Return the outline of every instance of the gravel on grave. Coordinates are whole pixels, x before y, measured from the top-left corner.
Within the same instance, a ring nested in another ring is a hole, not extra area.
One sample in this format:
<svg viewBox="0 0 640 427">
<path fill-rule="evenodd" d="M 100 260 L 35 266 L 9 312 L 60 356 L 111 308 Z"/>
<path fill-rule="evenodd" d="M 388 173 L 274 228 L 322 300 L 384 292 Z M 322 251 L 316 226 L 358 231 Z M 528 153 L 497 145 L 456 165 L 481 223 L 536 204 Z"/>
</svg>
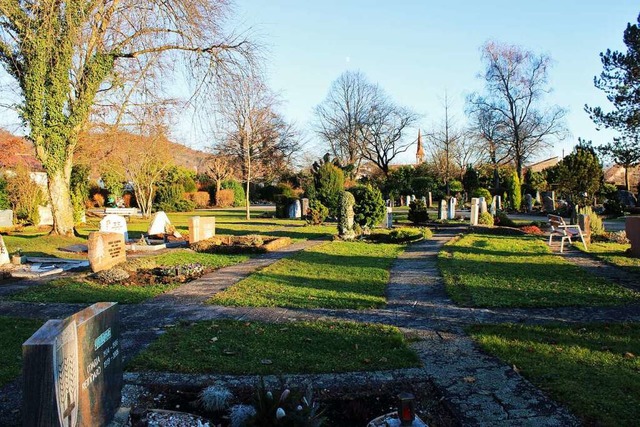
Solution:
<svg viewBox="0 0 640 427">
<path fill-rule="evenodd" d="M 193 427 L 208 426 L 209 424 L 205 422 L 203 418 L 191 414 L 168 411 L 163 411 L 155 410 L 147 413 L 147 422 L 148 427 Z"/>
</svg>

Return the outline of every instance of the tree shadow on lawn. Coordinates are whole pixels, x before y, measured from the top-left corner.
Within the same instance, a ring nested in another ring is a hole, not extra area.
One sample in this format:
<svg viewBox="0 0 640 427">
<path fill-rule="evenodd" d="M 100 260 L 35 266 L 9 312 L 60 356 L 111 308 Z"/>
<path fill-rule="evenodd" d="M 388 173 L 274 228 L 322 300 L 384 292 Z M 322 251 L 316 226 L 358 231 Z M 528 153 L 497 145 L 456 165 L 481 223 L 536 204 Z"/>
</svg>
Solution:
<svg viewBox="0 0 640 427">
<path fill-rule="evenodd" d="M 382 257 L 374 255 L 360 255 L 338 254 L 330 254 L 312 251 L 304 251 L 298 253 L 292 260 L 297 262 L 318 265 L 324 265 L 334 267 L 342 267 L 347 268 L 352 267 L 371 268 L 388 270 L 397 257 Z"/>
<path fill-rule="evenodd" d="M 489 263 L 478 260 L 440 259 L 441 270 L 444 274 L 448 292 L 457 303 L 467 306 L 488 307 L 540 307 L 607 306 L 622 305 L 640 300 L 640 294 L 606 280 L 595 278 L 579 267 L 571 264 L 548 264 L 531 262 L 511 263 Z"/>
</svg>

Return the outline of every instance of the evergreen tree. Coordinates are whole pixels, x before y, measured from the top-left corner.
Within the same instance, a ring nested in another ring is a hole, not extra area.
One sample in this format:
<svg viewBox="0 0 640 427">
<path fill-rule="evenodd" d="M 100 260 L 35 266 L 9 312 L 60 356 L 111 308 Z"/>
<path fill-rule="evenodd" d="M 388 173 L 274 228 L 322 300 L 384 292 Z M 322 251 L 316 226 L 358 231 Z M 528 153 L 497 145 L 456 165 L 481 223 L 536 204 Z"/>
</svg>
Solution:
<svg viewBox="0 0 640 427">
<path fill-rule="evenodd" d="M 593 199 L 594 195 L 598 192 L 603 183 L 603 171 L 602 166 L 590 141 L 586 141 L 579 139 L 579 143 L 572 152 L 561 161 L 558 166 L 558 176 L 557 180 L 558 188 L 567 196 L 569 200 L 575 204 L 581 205 L 586 203 L 588 199 Z"/>
</svg>

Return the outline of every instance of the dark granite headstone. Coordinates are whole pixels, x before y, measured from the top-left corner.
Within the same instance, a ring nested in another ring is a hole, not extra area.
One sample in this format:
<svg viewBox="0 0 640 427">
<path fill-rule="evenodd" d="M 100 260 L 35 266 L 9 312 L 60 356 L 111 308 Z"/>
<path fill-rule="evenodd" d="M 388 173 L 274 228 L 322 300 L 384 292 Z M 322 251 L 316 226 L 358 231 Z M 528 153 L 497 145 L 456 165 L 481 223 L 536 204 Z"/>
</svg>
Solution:
<svg viewBox="0 0 640 427">
<path fill-rule="evenodd" d="M 123 382 L 122 369 L 122 356 L 120 350 L 120 324 L 117 303 L 102 302 L 93 305 L 63 320 L 50 320 L 23 344 L 23 425 L 28 426 L 98 427 L 107 425 L 119 407 Z"/>
</svg>

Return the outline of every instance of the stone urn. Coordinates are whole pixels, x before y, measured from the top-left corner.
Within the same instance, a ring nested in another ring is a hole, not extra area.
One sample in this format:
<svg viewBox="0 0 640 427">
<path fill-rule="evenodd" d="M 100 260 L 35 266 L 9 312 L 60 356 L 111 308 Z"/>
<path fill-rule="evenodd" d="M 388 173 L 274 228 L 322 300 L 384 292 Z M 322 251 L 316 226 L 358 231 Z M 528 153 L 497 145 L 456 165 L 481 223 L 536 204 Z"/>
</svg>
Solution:
<svg viewBox="0 0 640 427">
<path fill-rule="evenodd" d="M 626 218 L 625 225 L 625 229 L 627 238 L 631 244 L 631 254 L 633 257 L 640 258 L 640 216 L 630 216 Z"/>
</svg>

